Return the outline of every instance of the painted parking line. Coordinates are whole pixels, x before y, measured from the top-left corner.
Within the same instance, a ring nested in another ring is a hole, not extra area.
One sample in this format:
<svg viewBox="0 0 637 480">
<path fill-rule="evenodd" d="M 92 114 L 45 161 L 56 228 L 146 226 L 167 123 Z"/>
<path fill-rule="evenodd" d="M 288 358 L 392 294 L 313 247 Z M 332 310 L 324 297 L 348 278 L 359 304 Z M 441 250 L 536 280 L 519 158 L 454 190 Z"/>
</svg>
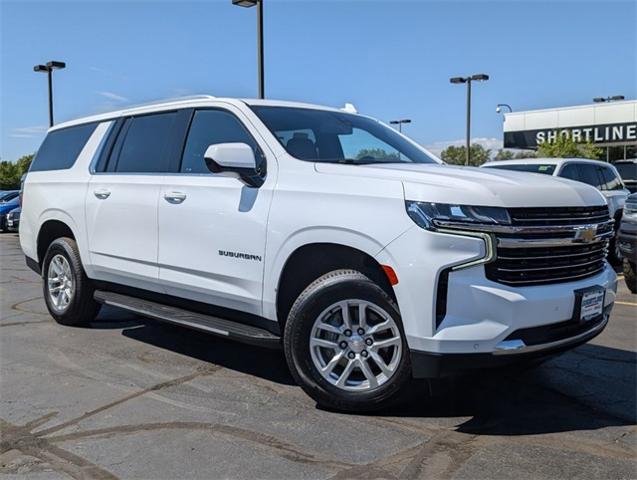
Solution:
<svg viewBox="0 0 637 480">
<path fill-rule="evenodd" d="M 613 303 L 621 305 L 633 306 L 637 306 L 637 303 L 631 302 L 621 301 L 617 301 L 617 300 Z"/>
</svg>

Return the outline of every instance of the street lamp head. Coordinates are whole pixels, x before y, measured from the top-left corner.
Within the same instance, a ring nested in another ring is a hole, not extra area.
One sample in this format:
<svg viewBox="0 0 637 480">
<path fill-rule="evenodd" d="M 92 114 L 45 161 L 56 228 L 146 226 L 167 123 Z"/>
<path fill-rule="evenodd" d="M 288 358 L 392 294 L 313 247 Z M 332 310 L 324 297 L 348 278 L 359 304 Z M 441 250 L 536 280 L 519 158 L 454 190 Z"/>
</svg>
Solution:
<svg viewBox="0 0 637 480">
<path fill-rule="evenodd" d="M 606 101 L 606 99 L 602 97 L 596 97 L 592 100 L 596 103 L 602 103 Z"/>
<path fill-rule="evenodd" d="M 476 74 L 471 76 L 471 80 L 476 81 L 485 81 L 489 80 L 489 76 L 485 74 Z"/>
<path fill-rule="evenodd" d="M 232 4 L 235 5 L 243 7 L 248 8 L 255 6 L 258 2 L 260 0 L 232 0 Z"/>
<path fill-rule="evenodd" d="M 49 70 L 47 66 L 45 65 L 39 64 L 41 65 L 35 65 L 32 69 L 36 72 L 48 72 Z"/>
<path fill-rule="evenodd" d="M 610 97 L 610 100 L 615 101 L 620 101 L 625 99 L 626 98 L 622 95 L 617 95 Z"/>
<path fill-rule="evenodd" d="M 66 63 L 65 62 L 55 61 L 50 61 L 45 65 L 50 69 L 62 69 L 66 67 Z"/>
<path fill-rule="evenodd" d="M 466 83 L 467 81 L 467 79 L 463 77 L 453 77 L 451 78 L 450 79 L 450 83 L 455 84 L 459 84 Z"/>
</svg>

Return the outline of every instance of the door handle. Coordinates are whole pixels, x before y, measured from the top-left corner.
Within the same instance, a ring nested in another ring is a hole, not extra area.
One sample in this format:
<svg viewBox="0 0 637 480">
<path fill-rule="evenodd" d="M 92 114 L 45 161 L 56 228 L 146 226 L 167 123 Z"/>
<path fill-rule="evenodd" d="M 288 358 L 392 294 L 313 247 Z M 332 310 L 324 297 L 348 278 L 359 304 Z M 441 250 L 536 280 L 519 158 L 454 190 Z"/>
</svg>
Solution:
<svg viewBox="0 0 637 480">
<path fill-rule="evenodd" d="M 186 198 L 187 197 L 185 193 L 179 192 L 167 192 L 164 194 L 164 198 L 168 203 L 175 204 L 181 204 Z"/>
<path fill-rule="evenodd" d="M 97 189 L 99 190 L 95 190 L 94 193 L 95 197 L 102 200 L 106 199 L 110 196 L 111 192 L 109 190 L 105 189 Z"/>
</svg>

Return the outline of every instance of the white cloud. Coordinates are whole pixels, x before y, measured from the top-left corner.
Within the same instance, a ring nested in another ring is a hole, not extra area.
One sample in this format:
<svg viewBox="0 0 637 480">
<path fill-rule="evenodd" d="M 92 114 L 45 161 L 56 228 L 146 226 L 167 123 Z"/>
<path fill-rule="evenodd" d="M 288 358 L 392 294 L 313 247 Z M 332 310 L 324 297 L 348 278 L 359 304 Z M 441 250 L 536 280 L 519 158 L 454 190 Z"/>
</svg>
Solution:
<svg viewBox="0 0 637 480">
<path fill-rule="evenodd" d="M 98 91 L 97 94 L 115 102 L 126 102 L 129 100 L 128 98 L 109 91 Z"/>
<path fill-rule="evenodd" d="M 102 68 L 94 66 L 89 66 L 88 68 L 92 71 L 101 75 L 107 76 L 115 79 L 122 80 L 127 80 L 127 77 L 121 74 Z"/>
<path fill-rule="evenodd" d="M 465 139 L 457 139 L 459 140 L 440 141 L 425 145 L 426 148 L 439 157 L 441 152 L 450 146 L 464 146 L 466 141 Z M 499 149 L 503 148 L 503 144 L 502 140 L 492 137 L 488 138 L 482 137 L 476 137 L 471 139 L 471 144 L 478 144 L 482 146 L 486 149 L 491 149 L 493 154 Z"/>
<path fill-rule="evenodd" d="M 48 127 L 44 126 L 31 126 L 27 127 L 19 127 L 11 129 L 8 135 L 13 138 L 33 138 L 39 136 L 45 132 Z"/>
</svg>

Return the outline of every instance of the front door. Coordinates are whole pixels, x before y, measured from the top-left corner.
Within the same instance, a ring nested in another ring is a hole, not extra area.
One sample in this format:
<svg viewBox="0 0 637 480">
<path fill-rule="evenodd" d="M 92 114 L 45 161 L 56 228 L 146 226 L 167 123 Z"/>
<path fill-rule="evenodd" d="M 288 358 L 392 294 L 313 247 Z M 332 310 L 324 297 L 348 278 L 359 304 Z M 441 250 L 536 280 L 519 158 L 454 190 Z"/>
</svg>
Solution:
<svg viewBox="0 0 637 480">
<path fill-rule="evenodd" d="M 261 315 L 261 307 L 267 220 L 276 174 L 276 163 L 267 149 L 258 145 L 241 111 L 233 107 L 195 110 L 184 147 L 179 173 L 166 176 L 160 193 L 158 220 L 159 249 L 158 258 L 160 279 L 169 294 L 257 315 Z M 259 188 L 248 187 L 238 179 L 211 173 L 205 165 L 204 153 L 209 145 L 228 142 L 243 142 L 252 147 L 257 158 L 266 155 L 268 173 L 264 184 Z"/>
</svg>

